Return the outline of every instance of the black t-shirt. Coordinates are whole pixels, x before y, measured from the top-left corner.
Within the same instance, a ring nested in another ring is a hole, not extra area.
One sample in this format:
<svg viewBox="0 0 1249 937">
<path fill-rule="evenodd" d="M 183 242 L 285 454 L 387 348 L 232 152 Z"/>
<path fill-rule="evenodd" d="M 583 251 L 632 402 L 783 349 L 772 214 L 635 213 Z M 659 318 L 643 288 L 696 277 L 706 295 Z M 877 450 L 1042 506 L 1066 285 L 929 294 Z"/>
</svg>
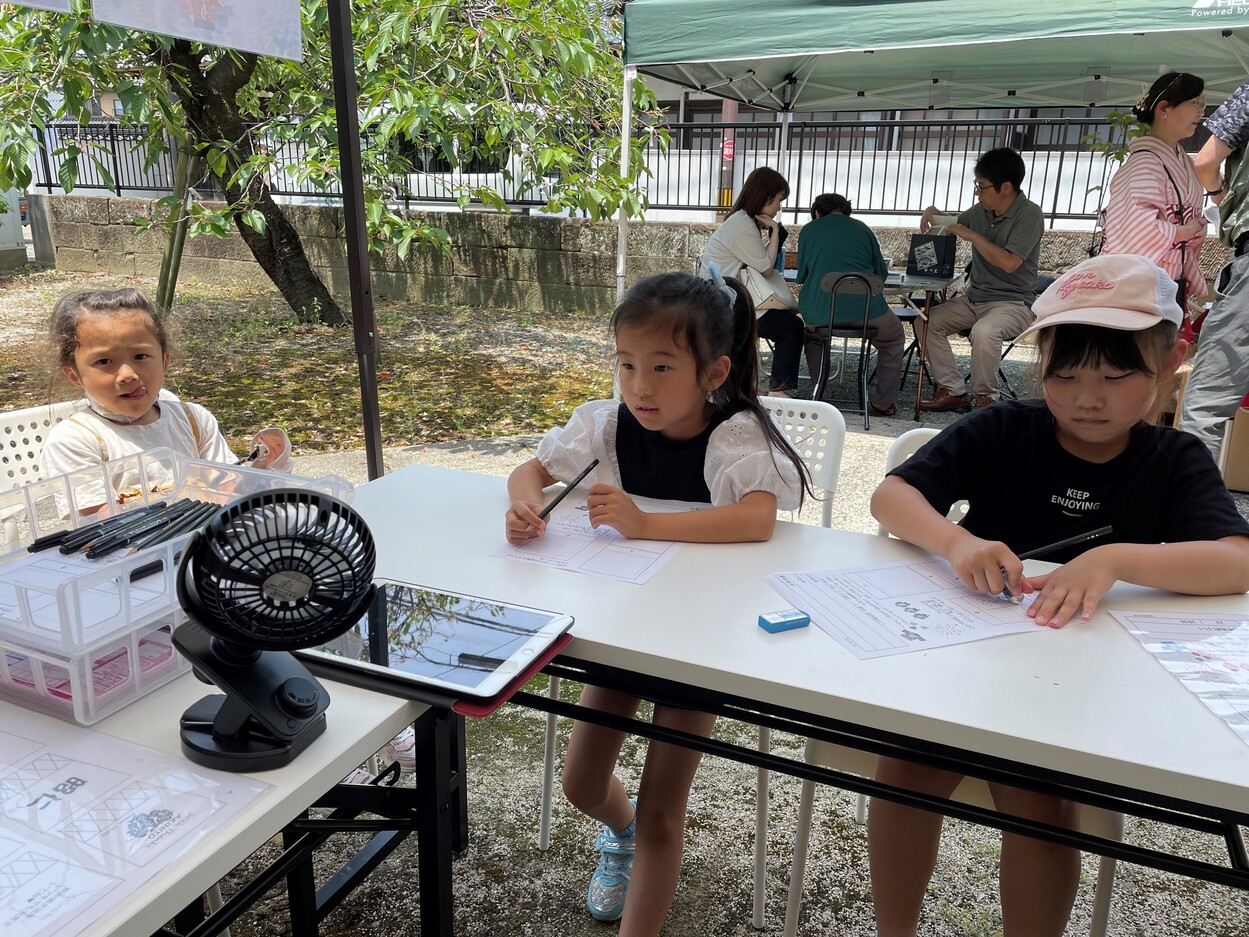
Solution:
<svg viewBox="0 0 1249 937">
<path fill-rule="evenodd" d="M 720 411 L 712 416 L 706 428 L 697 436 L 689 440 L 676 442 L 667 439 L 657 431 L 648 430 L 641 426 L 623 402 L 619 408 L 616 437 L 616 453 L 620 471 L 622 490 L 643 497 L 710 503 L 711 495 L 705 479 L 706 452 L 711 433 L 732 414 Z"/>
<path fill-rule="evenodd" d="M 1110 524 L 1113 534 L 1038 558 L 1063 564 L 1091 547 L 1107 543 L 1162 543 L 1219 539 L 1231 535 L 1249 535 L 1249 524 L 1240 516 L 1205 446 L 1192 434 L 1141 422 L 1132 429 L 1128 448 L 1106 464 L 1091 463 L 1065 452 L 1057 441 L 1053 416 L 1042 401 L 1005 401 L 974 412 L 949 427 L 892 472 L 920 491 L 932 507 L 943 514 L 960 499 L 969 503 L 962 527 L 980 538 L 1002 541 L 1017 554 Z"/>
</svg>

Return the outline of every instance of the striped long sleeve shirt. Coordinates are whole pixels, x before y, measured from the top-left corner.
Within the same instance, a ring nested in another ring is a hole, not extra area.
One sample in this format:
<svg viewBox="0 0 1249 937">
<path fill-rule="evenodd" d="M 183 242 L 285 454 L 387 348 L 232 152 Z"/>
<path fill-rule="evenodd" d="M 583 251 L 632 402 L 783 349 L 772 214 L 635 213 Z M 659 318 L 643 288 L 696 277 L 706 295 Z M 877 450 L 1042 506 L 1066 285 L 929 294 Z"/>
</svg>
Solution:
<svg viewBox="0 0 1249 937">
<path fill-rule="evenodd" d="M 1130 144 L 1128 158 L 1111 180 L 1102 253 L 1135 253 L 1157 263 L 1174 279 L 1184 277 L 1189 285 L 1189 295 L 1205 294 L 1205 280 L 1198 264 L 1205 232 L 1186 242 L 1182 271 L 1180 247 L 1175 238 L 1179 226 L 1198 217 L 1204 203 L 1204 190 L 1195 173 L 1192 161 L 1185 153 L 1152 137 L 1141 137 Z M 1182 199 L 1177 203 L 1176 186 Z"/>
</svg>

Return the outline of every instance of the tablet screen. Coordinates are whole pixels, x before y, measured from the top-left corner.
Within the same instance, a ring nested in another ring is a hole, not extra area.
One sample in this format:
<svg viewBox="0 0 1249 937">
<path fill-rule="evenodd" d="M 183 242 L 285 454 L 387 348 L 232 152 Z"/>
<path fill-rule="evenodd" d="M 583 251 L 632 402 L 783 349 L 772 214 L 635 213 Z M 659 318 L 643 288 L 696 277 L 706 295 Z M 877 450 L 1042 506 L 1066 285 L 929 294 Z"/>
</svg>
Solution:
<svg viewBox="0 0 1249 937">
<path fill-rule="evenodd" d="M 477 597 L 452 594 L 404 583 L 377 581 L 377 596 L 368 614 L 353 629 L 308 653 L 348 666 L 388 672 L 394 677 L 448 690 L 461 695 L 488 697 L 498 694 L 572 624 L 571 616 Z"/>
</svg>

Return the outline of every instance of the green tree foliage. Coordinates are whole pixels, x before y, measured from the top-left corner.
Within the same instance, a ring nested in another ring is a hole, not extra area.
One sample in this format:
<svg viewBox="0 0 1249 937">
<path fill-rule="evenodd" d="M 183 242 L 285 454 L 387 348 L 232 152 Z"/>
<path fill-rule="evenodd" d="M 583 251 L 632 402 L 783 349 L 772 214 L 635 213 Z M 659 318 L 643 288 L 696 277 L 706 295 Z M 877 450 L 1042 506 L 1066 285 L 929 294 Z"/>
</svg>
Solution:
<svg viewBox="0 0 1249 937">
<path fill-rule="evenodd" d="M 434 158 L 441 167 L 467 166 L 474 159 L 496 163 L 525 190 L 545 194 L 547 211 L 574 210 L 600 220 L 622 207 L 631 215 L 643 210 L 633 181 L 619 175 L 621 68 L 615 36 L 619 26 L 594 0 L 353 0 L 352 10 L 370 245 L 376 252 L 394 244 L 398 251 L 448 249 L 446 233 L 397 208 L 411 174 Z M 233 225 L 301 318 L 342 323 L 344 315 L 310 266 L 296 232 L 270 197 L 270 184 L 280 174 L 318 188 L 339 188 L 339 163 L 331 78 L 327 0 L 302 0 L 305 58 L 298 64 L 95 23 L 84 0 L 77 0 L 71 17 L 0 4 L 0 188 L 26 188 L 37 145 L 32 131 L 54 121 L 89 121 L 92 96 L 112 89 L 123 105 L 122 124 L 144 129 L 143 146 L 152 162 L 172 148 L 187 145 L 220 181 L 228 199 L 225 206 L 192 202 L 187 210 L 172 196 L 158 203 L 166 225 L 170 213 L 189 211 L 190 233 L 224 236 Z M 64 138 L 60 184 L 70 191 L 85 160 L 111 185 L 106 151 L 90 141 Z M 476 199 L 491 207 L 505 207 L 499 191 L 465 182 L 454 193 L 462 205 Z M 634 120 L 647 125 L 654 116 L 652 96 L 637 87 Z M 645 134 L 635 134 L 632 166 L 640 167 Z"/>
</svg>

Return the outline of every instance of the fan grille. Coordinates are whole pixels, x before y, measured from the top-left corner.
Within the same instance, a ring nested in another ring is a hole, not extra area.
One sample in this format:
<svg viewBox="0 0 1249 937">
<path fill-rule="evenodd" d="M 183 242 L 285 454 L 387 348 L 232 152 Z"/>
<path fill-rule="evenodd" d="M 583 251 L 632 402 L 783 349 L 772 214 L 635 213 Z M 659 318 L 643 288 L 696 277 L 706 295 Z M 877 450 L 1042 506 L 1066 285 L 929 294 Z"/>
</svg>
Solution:
<svg viewBox="0 0 1249 937">
<path fill-rule="evenodd" d="M 188 548 L 179 579 L 184 605 L 210 634 L 245 647 L 277 650 L 313 646 L 344 632 L 359 620 L 371 598 L 376 553 L 371 533 L 361 517 L 345 503 L 322 493 L 295 489 L 264 492 L 237 501 L 215 516 Z"/>
</svg>

